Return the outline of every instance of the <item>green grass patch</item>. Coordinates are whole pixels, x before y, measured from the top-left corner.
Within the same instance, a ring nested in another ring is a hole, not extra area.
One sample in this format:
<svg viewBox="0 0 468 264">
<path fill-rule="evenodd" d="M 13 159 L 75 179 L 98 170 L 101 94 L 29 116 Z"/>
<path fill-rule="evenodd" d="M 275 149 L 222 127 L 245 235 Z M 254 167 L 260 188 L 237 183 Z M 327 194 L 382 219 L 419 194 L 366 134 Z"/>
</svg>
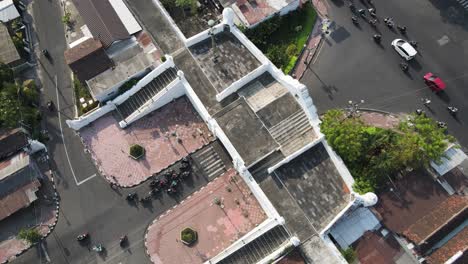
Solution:
<svg viewBox="0 0 468 264">
<path fill-rule="evenodd" d="M 245 30 L 247 36 L 277 67 L 282 69 L 284 73 L 288 73 L 293 69 L 299 55 L 311 32 L 316 21 L 317 14 L 312 5 L 308 3 L 301 8 L 286 15 L 281 17 L 277 15 L 260 24 L 254 28 Z"/>
<path fill-rule="evenodd" d="M 81 83 L 77 77 L 78 76 L 74 76 L 73 79 L 73 83 L 75 98 L 75 102 L 77 106 L 78 112 L 78 116 L 80 116 L 84 114 L 97 107 L 99 103 L 98 101 L 94 101 L 92 97 L 88 88 Z M 87 107 L 83 108 L 79 100 L 80 98 L 84 98 L 85 102 L 89 102 L 89 100 L 93 100 L 93 104 L 87 106 Z"/>
</svg>

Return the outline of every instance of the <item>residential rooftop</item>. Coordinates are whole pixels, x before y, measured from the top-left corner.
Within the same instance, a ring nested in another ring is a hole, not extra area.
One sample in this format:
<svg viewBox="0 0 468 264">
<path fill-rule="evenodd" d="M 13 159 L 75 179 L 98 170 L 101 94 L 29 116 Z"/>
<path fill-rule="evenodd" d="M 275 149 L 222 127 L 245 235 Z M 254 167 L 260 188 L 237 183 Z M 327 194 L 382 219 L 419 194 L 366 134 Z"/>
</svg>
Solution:
<svg viewBox="0 0 468 264">
<path fill-rule="evenodd" d="M 110 0 L 102 0 L 98 1 L 88 0 L 72 0 L 75 6 L 94 37 L 99 39 L 103 43 L 104 47 L 108 47 L 115 42 L 129 38 L 131 33 L 130 34 Z"/>
<path fill-rule="evenodd" d="M 98 95 L 104 93 L 115 86 L 123 83 L 136 75 L 149 68 L 155 64 L 155 59 L 153 55 L 144 52 L 142 48 L 138 45 L 134 45 L 134 46 L 124 51 L 125 54 L 120 57 L 114 57 L 113 59 L 115 66 L 86 81 L 93 95 Z"/>
<path fill-rule="evenodd" d="M 27 136 L 24 130 L 20 128 L 8 130 L 0 130 L 0 160 L 1 160 L 17 152 L 25 147 L 29 144 Z"/>
<path fill-rule="evenodd" d="M 65 51 L 64 55 L 66 62 L 82 83 L 92 78 L 106 70 L 110 68 L 114 65 L 113 63 L 104 50 L 102 45 L 100 41 L 96 39 L 90 38 L 75 46 Z"/>
<path fill-rule="evenodd" d="M 237 16 L 242 23 L 247 26 L 253 26 L 267 19 L 289 5 L 294 5 L 296 8 L 299 4 L 299 0 L 258 0 L 254 1 L 242 0 L 220 0 L 221 4 L 225 7 L 231 7 L 234 11 Z M 296 2 L 295 6 L 293 2 Z"/>
<path fill-rule="evenodd" d="M 21 59 L 21 58 L 13 42 L 6 26 L 2 23 L 0 23 L 0 40 L 1 38 L 0 45 L 0 62 L 4 63 L 5 64 L 13 64 Z"/>
<path fill-rule="evenodd" d="M 240 79 L 260 66 L 261 64 L 257 59 L 232 33 L 224 31 L 215 35 L 215 48 L 213 48 L 212 38 L 208 38 L 194 45 L 189 48 L 199 65 L 199 66 L 212 84 L 218 93 L 229 87 L 232 83 Z"/>
<path fill-rule="evenodd" d="M 467 263 L 468 261 L 468 226 L 465 226 L 457 235 L 453 237 L 445 244 L 439 248 L 427 257 L 426 258 L 428 264 L 432 264 L 447 263 L 448 260 L 457 254 L 462 254 L 456 261 L 451 263 L 458 264 Z"/>
<path fill-rule="evenodd" d="M 438 205 L 436 208 L 413 224 L 406 230 L 403 233 L 408 239 L 417 245 L 426 244 L 433 244 L 434 240 L 432 237 L 444 237 L 448 231 L 443 229 L 448 229 L 445 227 L 451 226 L 452 221 L 456 222 L 457 216 L 461 221 L 466 218 L 468 211 L 468 197 L 465 196 L 453 195 Z"/>
<path fill-rule="evenodd" d="M 382 223 L 391 230 L 397 233 L 401 234 L 413 224 L 433 210 L 448 198 L 448 194 L 438 183 L 433 180 L 432 176 L 423 170 L 416 170 L 395 182 L 396 187 L 391 190 L 387 189 L 379 195 L 379 201 L 375 207 L 380 216 Z"/>
</svg>

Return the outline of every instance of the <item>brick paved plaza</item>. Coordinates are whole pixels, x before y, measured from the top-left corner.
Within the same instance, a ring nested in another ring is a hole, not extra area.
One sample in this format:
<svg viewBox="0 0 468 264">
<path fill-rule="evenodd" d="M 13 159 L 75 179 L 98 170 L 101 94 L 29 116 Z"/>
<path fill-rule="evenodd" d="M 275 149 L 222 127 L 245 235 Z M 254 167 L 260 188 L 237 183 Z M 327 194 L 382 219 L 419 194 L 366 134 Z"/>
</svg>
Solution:
<svg viewBox="0 0 468 264">
<path fill-rule="evenodd" d="M 192 264 L 204 262 L 215 256 L 251 230 L 266 219 L 266 215 L 247 186 L 235 170 L 231 169 L 185 200 L 174 209 L 157 219 L 153 223 L 148 229 L 145 245 L 153 263 L 188 263 Z M 198 240 L 193 246 L 186 246 L 180 240 L 180 231 L 186 227 L 190 227 L 198 232 Z M 224 208 L 214 203 L 215 198 L 221 199 Z"/>
<path fill-rule="evenodd" d="M 99 170 L 107 180 L 115 181 L 122 186 L 132 186 L 142 182 L 153 174 L 158 172 L 192 152 L 213 140 L 212 136 L 203 121 L 197 114 L 186 98 L 182 97 L 136 121 L 124 129 L 120 128 L 117 119 L 111 114 L 105 115 L 81 130 L 80 134 L 86 147 L 90 152 Z M 135 160 L 129 156 L 129 149 L 132 144 L 139 144 L 145 148 L 145 156 L 139 160 Z"/>
</svg>

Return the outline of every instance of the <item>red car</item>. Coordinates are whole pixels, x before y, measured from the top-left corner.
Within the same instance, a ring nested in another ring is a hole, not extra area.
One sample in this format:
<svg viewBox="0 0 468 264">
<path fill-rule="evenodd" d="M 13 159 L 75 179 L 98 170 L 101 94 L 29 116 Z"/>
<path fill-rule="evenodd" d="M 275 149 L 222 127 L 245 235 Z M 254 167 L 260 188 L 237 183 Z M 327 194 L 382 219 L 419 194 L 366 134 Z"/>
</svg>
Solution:
<svg viewBox="0 0 468 264">
<path fill-rule="evenodd" d="M 430 73 L 426 73 L 423 78 L 425 82 L 433 91 L 438 92 L 442 91 L 446 88 L 446 84 L 443 82 L 441 78 L 429 72 Z"/>
</svg>

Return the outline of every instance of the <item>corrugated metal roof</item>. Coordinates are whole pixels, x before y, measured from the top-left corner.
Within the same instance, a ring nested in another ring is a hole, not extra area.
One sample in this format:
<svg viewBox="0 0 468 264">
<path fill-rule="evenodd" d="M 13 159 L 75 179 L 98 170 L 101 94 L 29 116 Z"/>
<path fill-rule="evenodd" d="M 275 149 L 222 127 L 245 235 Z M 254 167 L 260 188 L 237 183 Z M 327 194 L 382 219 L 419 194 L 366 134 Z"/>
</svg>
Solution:
<svg viewBox="0 0 468 264">
<path fill-rule="evenodd" d="M 5 23 L 19 17 L 20 16 L 19 13 L 14 5 L 12 0 L 4 0 L 0 1 L 0 21 L 4 22 Z"/>
<path fill-rule="evenodd" d="M 128 32 L 131 35 L 138 32 L 142 30 L 141 26 L 139 24 L 128 8 L 122 0 L 109 0 L 110 3 L 114 9 L 124 25 Z"/>
<path fill-rule="evenodd" d="M 129 38 L 131 36 L 108 0 L 72 0 L 78 10 L 86 25 L 87 25 L 93 36 L 101 41 L 105 47 L 110 46 L 113 42 Z"/>
<path fill-rule="evenodd" d="M 369 209 L 364 207 L 359 207 L 350 214 L 339 221 L 330 231 L 333 236 L 337 242 L 342 248 L 346 248 L 359 239 L 366 231 L 373 230 L 379 227 L 380 225 L 379 221 Z"/>
<path fill-rule="evenodd" d="M 431 165 L 434 170 L 441 176 L 445 174 L 459 165 L 466 159 L 467 159 L 467 156 L 461 149 L 453 147 L 450 147 L 444 154 L 447 156 L 443 158 L 442 159 L 440 164 L 434 163 L 436 162 L 431 161 Z"/>
</svg>

